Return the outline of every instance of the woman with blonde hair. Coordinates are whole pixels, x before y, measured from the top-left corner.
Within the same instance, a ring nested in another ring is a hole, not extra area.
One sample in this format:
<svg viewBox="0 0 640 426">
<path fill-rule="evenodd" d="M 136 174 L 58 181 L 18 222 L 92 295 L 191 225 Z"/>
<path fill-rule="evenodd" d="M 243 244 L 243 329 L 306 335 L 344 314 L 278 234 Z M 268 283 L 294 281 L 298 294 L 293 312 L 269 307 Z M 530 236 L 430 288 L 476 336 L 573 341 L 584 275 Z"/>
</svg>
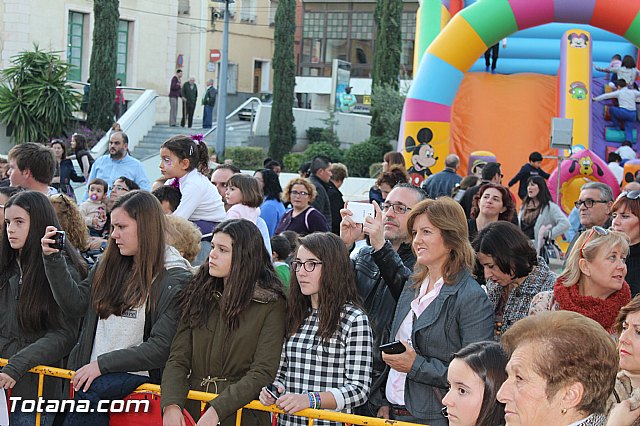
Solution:
<svg viewBox="0 0 640 426">
<path fill-rule="evenodd" d="M 631 300 L 630 288 L 625 279 L 627 269 L 625 261 L 629 251 L 628 238 L 622 233 L 608 230 L 595 225 L 578 238 L 566 261 L 565 269 L 555 282 L 553 290 L 539 293 L 532 299 L 529 316 L 545 311 L 566 310 L 582 314 L 596 321 L 611 334 L 615 334 L 615 320 L 621 308 Z"/>
<path fill-rule="evenodd" d="M 202 235 L 198 227 L 193 223 L 181 217 L 173 215 L 165 215 L 166 222 L 167 244 L 175 248 L 183 258 L 192 263 L 200 251 L 200 243 Z"/>
<path fill-rule="evenodd" d="M 283 193 L 283 200 L 285 204 L 291 203 L 292 209 L 286 212 L 280 221 L 275 231 L 276 235 L 288 230 L 295 231 L 298 235 L 303 236 L 316 232 L 325 232 L 329 231 L 327 222 L 323 215 L 310 204 L 315 200 L 317 193 L 315 186 L 307 178 L 294 178 L 288 182 Z"/>
<path fill-rule="evenodd" d="M 416 255 L 416 266 L 410 285 L 405 285 L 397 305 L 389 339 L 402 342 L 404 352 L 393 354 L 383 353 L 382 358 L 390 367 L 386 384 L 386 399 L 392 405 L 381 409 L 380 415 L 397 420 L 441 426 L 447 425 L 447 421 L 442 414 L 442 401 L 447 389 L 447 370 L 453 354 L 471 343 L 493 339 L 494 319 L 493 308 L 486 294 L 470 274 L 476 259 L 469 240 L 464 211 L 460 205 L 448 196 L 434 200 L 424 200 L 414 206 L 407 221 L 407 227 L 413 235 L 412 247 Z"/>
</svg>

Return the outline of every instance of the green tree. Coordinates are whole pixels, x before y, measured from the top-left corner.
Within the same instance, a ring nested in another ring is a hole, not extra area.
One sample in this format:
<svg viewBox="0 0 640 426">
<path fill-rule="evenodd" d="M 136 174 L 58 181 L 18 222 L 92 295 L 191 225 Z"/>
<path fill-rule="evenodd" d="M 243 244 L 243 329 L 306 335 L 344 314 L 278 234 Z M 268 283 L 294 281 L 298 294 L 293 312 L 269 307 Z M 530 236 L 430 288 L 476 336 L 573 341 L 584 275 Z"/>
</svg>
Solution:
<svg viewBox="0 0 640 426">
<path fill-rule="evenodd" d="M 269 156 L 278 161 L 282 162 L 285 154 L 289 153 L 295 144 L 296 136 L 293 113 L 293 106 L 295 79 L 294 45 L 296 0 L 280 0 L 276 11 L 274 37 L 274 51 L 273 62 L 274 74 L 273 99 L 269 132 Z"/>
<path fill-rule="evenodd" d="M 88 123 L 91 128 L 107 130 L 112 125 L 114 114 L 113 110 L 115 95 L 115 87 L 117 40 L 117 31 L 119 19 L 119 0 L 94 0 L 94 17 L 93 46 L 90 63 L 90 72 L 91 88 L 87 116 Z"/>
<path fill-rule="evenodd" d="M 377 0 L 374 18 L 377 30 L 375 44 L 375 52 L 372 73 L 372 92 L 374 96 L 378 88 L 384 85 L 388 85 L 397 91 L 398 87 L 398 75 L 400 67 L 401 51 L 401 21 L 403 5 L 403 0 Z M 382 121 L 379 111 L 374 108 L 375 101 L 372 100 L 371 136 L 383 136 L 385 132 L 385 125 Z"/>
<path fill-rule="evenodd" d="M 0 121 L 4 122 L 12 132 L 12 142 L 17 143 L 47 141 L 54 137 L 62 136 L 72 116 L 72 112 L 79 108 L 79 98 L 70 86 L 65 83 L 68 70 L 70 65 L 59 58 L 60 52 L 45 52 L 35 45 L 33 51 L 22 52 L 11 59 L 12 65 L 4 69 L 0 73 L 2 80 L 0 87 Z"/>
<path fill-rule="evenodd" d="M 385 83 L 376 88 L 372 96 L 372 107 L 371 105 L 372 119 L 371 123 L 372 129 L 371 134 L 374 135 L 373 126 L 376 125 L 380 128 L 375 130 L 375 136 L 387 142 L 397 140 L 399 133 L 403 106 L 406 96 L 400 93 L 398 89 L 389 84 Z M 375 124 L 373 119 L 374 115 L 376 118 Z"/>
</svg>

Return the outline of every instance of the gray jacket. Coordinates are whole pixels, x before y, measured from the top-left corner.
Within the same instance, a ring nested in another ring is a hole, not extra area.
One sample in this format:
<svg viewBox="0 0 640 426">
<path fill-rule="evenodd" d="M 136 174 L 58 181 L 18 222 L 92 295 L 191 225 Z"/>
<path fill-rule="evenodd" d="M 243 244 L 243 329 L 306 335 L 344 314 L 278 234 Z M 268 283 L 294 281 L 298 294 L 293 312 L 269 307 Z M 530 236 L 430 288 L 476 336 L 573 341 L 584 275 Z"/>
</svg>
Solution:
<svg viewBox="0 0 640 426">
<path fill-rule="evenodd" d="M 570 228 L 570 224 L 567 217 L 556 203 L 550 202 L 549 205 L 543 208 L 538 216 L 534 225 L 534 247 L 538 248 L 538 238 L 541 227 L 547 225 L 552 225 L 551 232 L 551 238 L 554 239 L 562 234 Z M 518 217 L 519 222 L 521 221 L 523 212 L 521 208 L 519 212 Z"/>
<path fill-rule="evenodd" d="M 406 408 L 414 417 L 426 420 L 441 420 L 442 398 L 447 393 L 447 371 L 452 355 L 459 350 L 471 343 L 493 339 L 494 315 L 492 306 L 486 294 L 467 270 L 459 273 L 454 284 L 443 286 L 438 296 L 414 322 L 412 334 L 412 344 L 417 354 L 415 361 L 406 378 L 404 395 Z M 411 285 L 406 285 L 398 302 L 391 330 L 392 340 L 396 336 L 401 324 L 410 311 L 411 301 L 415 299 L 418 289 Z"/>
</svg>

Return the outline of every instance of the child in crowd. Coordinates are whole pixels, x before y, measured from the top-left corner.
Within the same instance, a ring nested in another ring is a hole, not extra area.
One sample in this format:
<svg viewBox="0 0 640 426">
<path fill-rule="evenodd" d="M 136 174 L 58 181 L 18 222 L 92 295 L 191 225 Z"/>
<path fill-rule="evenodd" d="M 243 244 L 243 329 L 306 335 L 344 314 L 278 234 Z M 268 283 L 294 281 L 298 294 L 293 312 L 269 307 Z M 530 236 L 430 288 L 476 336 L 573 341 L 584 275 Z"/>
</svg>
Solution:
<svg viewBox="0 0 640 426">
<path fill-rule="evenodd" d="M 152 193 L 160 202 L 162 206 L 163 211 L 166 215 L 170 215 L 176 210 L 179 205 L 181 201 L 182 195 L 179 189 L 175 187 L 171 186 L 162 186 L 152 191 Z"/>
<path fill-rule="evenodd" d="M 622 66 L 622 59 L 621 55 L 617 54 L 614 54 L 611 59 L 609 66 L 610 69 L 618 68 Z M 619 79 L 617 73 L 610 73 L 610 83 L 614 83 L 615 85 L 615 80 Z"/>
<path fill-rule="evenodd" d="M 633 57 L 629 55 L 625 55 L 622 60 L 621 65 L 617 67 L 601 68 L 596 66 L 595 69 L 599 71 L 604 72 L 616 73 L 619 81 L 621 79 L 625 81 L 627 86 L 631 87 L 635 85 L 635 81 L 637 78 L 640 71 L 636 67 L 636 63 Z M 615 80 L 612 82 L 618 87 L 619 87 Z"/>
<path fill-rule="evenodd" d="M 545 179 L 547 179 L 551 176 L 542 169 L 541 170 L 541 165 L 543 158 L 540 152 L 532 152 L 529 156 L 529 161 L 521 167 L 520 171 L 509 181 L 508 186 L 511 187 L 517 182 L 519 182 L 518 196 L 523 200 L 527 194 L 527 183 L 530 177 L 535 176 L 541 176 Z"/>
<path fill-rule="evenodd" d="M 259 208 L 263 201 L 262 196 L 258 182 L 255 178 L 247 175 L 240 174 L 236 174 L 231 176 L 227 182 L 226 195 L 226 203 L 232 207 L 227 212 L 226 219 L 245 219 L 255 223 L 260 214 Z"/>
<path fill-rule="evenodd" d="M 616 153 L 620 156 L 622 160 L 626 160 L 626 161 L 634 159 L 636 159 L 637 155 L 632 146 L 632 145 L 631 141 L 626 141 L 621 144 L 621 146 L 614 152 Z"/>
<path fill-rule="evenodd" d="M 276 235 L 271 238 L 272 258 L 275 270 L 282 283 L 286 293 L 288 294 L 290 278 L 290 267 L 285 261 L 291 253 L 291 245 L 286 237 L 281 235 Z"/>
<path fill-rule="evenodd" d="M 108 189 L 108 185 L 106 181 L 99 178 L 94 178 L 89 184 L 89 198 L 79 206 L 80 212 L 84 219 L 86 225 L 89 229 L 90 236 L 101 237 L 103 234 L 107 220 L 107 207 L 105 203 L 105 200 Z"/>
<path fill-rule="evenodd" d="M 176 135 L 164 142 L 160 150 L 161 163 L 160 167 L 163 177 L 167 180 L 166 185 L 178 188 L 181 193 L 181 200 L 173 214 L 189 220 L 197 225 L 203 234 L 211 234 L 215 225 L 225 219 L 225 211 L 221 196 L 216 189 L 205 176 L 208 168 L 208 149 L 205 143 L 197 136 L 191 137 L 184 135 Z"/>
<path fill-rule="evenodd" d="M 611 120 L 614 124 L 613 129 L 619 131 L 621 122 L 624 126 L 625 136 L 625 141 L 635 142 L 633 135 L 633 130 L 635 126 L 636 116 L 636 98 L 640 96 L 640 91 L 633 89 L 620 73 L 621 78 L 616 81 L 617 90 L 613 92 L 603 94 L 591 99 L 594 101 L 601 101 L 607 99 L 617 99 L 619 106 L 610 106 L 609 109 Z"/>
</svg>

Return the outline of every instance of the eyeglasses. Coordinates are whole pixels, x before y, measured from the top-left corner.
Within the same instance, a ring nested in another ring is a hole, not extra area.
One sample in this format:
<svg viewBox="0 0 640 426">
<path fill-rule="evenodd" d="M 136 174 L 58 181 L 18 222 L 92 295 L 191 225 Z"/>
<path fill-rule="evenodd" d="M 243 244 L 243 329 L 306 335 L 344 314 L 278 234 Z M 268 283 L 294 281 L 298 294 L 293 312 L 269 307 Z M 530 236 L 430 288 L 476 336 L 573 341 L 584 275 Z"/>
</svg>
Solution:
<svg viewBox="0 0 640 426">
<path fill-rule="evenodd" d="M 129 189 L 123 186 L 119 185 L 115 185 L 110 189 L 114 190 L 128 192 L 129 190 Z"/>
<path fill-rule="evenodd" d="M 589 199 L 585 200 L 579 200 L 574 203 L 575 207 L 579 209 L 583 204 L 587 209 L 591 208 L 597 203 L 608 203 L 608 201 L 604 200 L 598 200 Z"/>
<path fill-rule="evenodd" d="M 596 233 L 601 236 L 605 236 L 609 234 L 609 230 L 606 229 L 600 226 L 596 226 L 592 227 L 587 237 L 583 243 L 580 249 L 580 254 L 581 258 L 584 258 L 583 251 L 584 248 L 593 235 Z"/>
<path fill-rule="evenodd" d="M 291 192 L 290 190 L 290 195 L 293 196 L 299 196 L 304 197 L 309 195 L 309 193 L 304 191 L 298 191 L 292 190 Z M 310 270 L 309 272 L 311 272 Z"/>
<path fill-rule="evenodd" d="M 408 211 L 412 209 L 400 203 L 383 203 L 381 207 L 381 211 L 385 212 L 390 209 L 393 209 L 394 213 L 399 214 L 404 214 Z"/>
<path fill-rule="evenodd" d="M 295 272 L 299 272 L 300 271 L 302 266 L 304 265 L 304 269 L 308 272 L 313 272 L 315 269 L 316 265 L 320 265 L 324 262 L 309 260 L 304 262 L 296 261 L 292 261 L 291 264 L 291 268 L 293 268 Z"/>
</svg>

